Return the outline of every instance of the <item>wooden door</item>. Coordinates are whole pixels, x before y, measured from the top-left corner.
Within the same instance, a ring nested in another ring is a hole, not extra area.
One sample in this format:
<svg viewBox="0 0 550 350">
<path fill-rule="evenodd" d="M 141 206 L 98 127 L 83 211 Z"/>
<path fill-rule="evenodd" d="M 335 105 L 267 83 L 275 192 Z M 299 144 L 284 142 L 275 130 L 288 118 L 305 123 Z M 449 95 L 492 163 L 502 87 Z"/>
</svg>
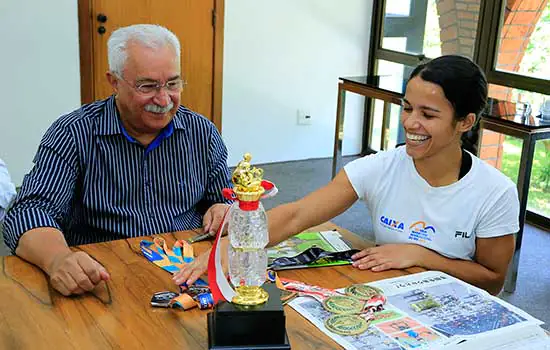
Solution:
<svg viewBox="0 0 550 350">
<path fill-rule="evenodd" d="M 141 23 L 160 24 L 175 33 L 181 43 L 181 68 L 182 76 L 186 84 L 182 92 L 181 104 L 214 121 L 221 130 L 221 73 L 222 33 L 223 2 L 216 0 L 79 0 L 79 10 L 81 49 L 81 66 L 83 82 L 82 93 L 83 101 L 103 99 L 113 92 L 104 75 L 108 71 L 107 41 L 111 33 L 119 27 Z M 88 37 L 87 42 L 82 43 L 83 37 Z M 91 62 L 86 67 L 86 57 Z M 89 82 L 85 82 L 87 73 Z"/>
</svg>

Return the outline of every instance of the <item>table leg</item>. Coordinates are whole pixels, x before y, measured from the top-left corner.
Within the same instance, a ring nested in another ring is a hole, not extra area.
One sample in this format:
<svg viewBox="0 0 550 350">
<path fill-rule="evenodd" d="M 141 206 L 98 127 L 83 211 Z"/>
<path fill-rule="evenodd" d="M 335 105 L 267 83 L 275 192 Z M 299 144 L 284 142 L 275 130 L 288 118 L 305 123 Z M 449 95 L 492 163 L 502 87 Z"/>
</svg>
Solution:
<svg viewBox="0 0 550 350">
<path fill-rule="evenodd" d="M 384 101 L 383 113 L 382 120 L 381 139 L 380 146 L 380 150 L 386 150 L 387 148 L 388 143 L 389 139 L 389 129 L 391 106 L 390 102 Z"/>
<path fill-rule="evenodd" d="M 527 206 L 528 194 L 535 147 L 536 139 L 529 135 L 523 142 L 521 158 L 520 159 L 519 173 L 517 182 L 519 202 L 520 203 L 519 214 L 519 230 L 516 236 L 515 249 L 513 257 L 509 267 L 506 280 L 504 286 L 504 291 L 511 293 L 515 292 L 520 256 Z"/>
<path fill-rule="evenodd" d="M 332 178 L 334 178 L 341 167 L 342 163 L 342 148 L 344 133 L 344 125 L 345 103 L 345 90 L 341 82 L 338 87 L 338 98 L 337 103 L 336 122 L 335 131 L 334 148 L 332 170 Z"/>
</svg>

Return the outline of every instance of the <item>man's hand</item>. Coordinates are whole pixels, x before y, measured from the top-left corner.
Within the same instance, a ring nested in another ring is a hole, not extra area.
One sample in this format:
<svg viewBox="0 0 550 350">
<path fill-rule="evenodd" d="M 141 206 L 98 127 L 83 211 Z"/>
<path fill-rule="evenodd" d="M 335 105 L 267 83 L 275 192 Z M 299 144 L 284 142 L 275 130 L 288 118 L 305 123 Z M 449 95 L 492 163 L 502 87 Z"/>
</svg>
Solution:
<svg viewBox="0 0 550 350">
<path fill-rule="evenodd" d="M 203 228 L 205 233 L 209 233 L 213 235 L 216 233 L 222 221 L 226 211 L 230 206 L 227 204 L 219 203 L 213 205 L 208 209 L 203 218 Z"/>
<path fill-rule="evenodd" d="M 102 280 L 107 281 L 110 277 L 104 267 L 84 252 L 71 252 L 70 253 L 62 254 L 54 258 L 47 272 L 48 272 L 53 287 L 62 294 L 66 296 L 74 294 L 82 294 L 88 291 L 92 291 Z"/>
<path fill-rule="evenodd" d="M 192 285 L 203 274 L 207 271 L 210 249 L 200 255 L 192 262 L 184 265 L 182 269 L 175 274 L 174 273 L 173 279 L 174 283 L 181 286 L 184 282 L 188 286 Z"/>
<path fill-rule="evenodd" d="M 365 249 L 360 252 L 352 256 L 353 266 L 362 270 L 370 269 L 377 272 L 392 269 L 402 269 L 420 265 L 423 255 L 426 253 L 427 249 L 421 246 L 414 244 L 388 244 L 380 246 Z"/>
</svg>

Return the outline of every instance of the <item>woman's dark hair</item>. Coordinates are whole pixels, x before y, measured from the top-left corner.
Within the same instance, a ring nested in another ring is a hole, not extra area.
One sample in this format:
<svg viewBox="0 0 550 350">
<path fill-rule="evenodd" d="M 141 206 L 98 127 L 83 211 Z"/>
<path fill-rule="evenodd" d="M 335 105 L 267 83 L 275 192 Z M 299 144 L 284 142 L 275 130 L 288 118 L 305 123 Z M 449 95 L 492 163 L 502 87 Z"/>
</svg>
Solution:
<svg viewBox="0 0 550 350">
<path fill-rule="evenodd" d="M 481 113 L 485 107 L 488 93 L 487 80 L 484 73 L 479 66 L 469 59 L 469 58 L 457 55 L 444 55 L 418 66 L 414 69 L 409 78 L 409 82 L 414 77 L 418 76 L 425 81 L 439 85 L 444 92 L 445 96 L 454 108 L 454 121 L 463 121 L 470 112 L 476 114 L 476 121 L 473 128 L 462 135 L 462 147 L 476 155 L 477 153 L 477 147 L 478 131 L 477 122 Z"/>
</svg>

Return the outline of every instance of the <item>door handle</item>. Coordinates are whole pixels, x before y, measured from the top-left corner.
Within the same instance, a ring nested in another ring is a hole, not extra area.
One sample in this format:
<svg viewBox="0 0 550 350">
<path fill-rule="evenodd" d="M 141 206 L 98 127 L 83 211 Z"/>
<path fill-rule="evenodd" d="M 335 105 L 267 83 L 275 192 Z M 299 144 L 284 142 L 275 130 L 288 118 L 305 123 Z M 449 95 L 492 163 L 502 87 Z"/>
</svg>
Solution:
<svg viewBox="0 0 550 350">
<path fill-rule="evenodd" d="M 98 26 L 98 32 L 101 36 L 102 35 L 106 32 L 106 30 L 104 26 L 100 26 L 99 28 Z"/>
<path fill-rule="evenodd" d="M 107 20 L 108 19 L 106 15 L 100 13 L 100 14 L 97 15 L 97 21 L 101 23 L 105 23 Z"/>
</svg>

